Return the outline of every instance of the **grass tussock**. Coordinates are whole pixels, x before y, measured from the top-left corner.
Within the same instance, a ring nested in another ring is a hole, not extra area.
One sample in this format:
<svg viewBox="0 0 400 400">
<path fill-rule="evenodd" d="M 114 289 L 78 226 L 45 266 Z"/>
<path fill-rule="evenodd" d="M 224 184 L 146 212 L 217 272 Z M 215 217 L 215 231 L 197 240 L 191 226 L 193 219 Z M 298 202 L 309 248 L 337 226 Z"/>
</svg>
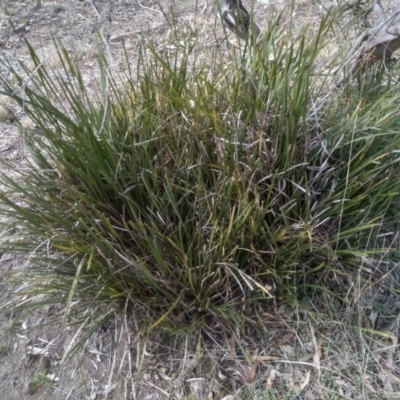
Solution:
<svg viewBox="0 0 400 400">
<path fill-rule="evenodd" d="M 369 71 L 362 82 L 349 81 L 343 89 L 329 89 L 326 76 L 337 68 L 336 61 L 320 70 L 316 66 L 335 17 L 325 17 L 315 35 L 305 30 L 293 40 L 282 34 L 278 24 L 270 26 L 259 49 L 248 48 L 231 62 L 221 64 L 217 48 L 208 65 L 196 64 L 191 55 L 193 47 L 182 45 L 177 52 L 166 57 L 144 43 L 138 68 L 122 77 L 124 86 L 110 73 L 104 52 L 98 57 L 102 76 L 98 83 L 97 97 L 89 94 L 78 65 L 64 48 L 58 47 L 63 71 L 57 72 L 43 66 L 33 48 L 29 48 L 34 67 L 11 68 L 12 78 L 4 84 L 3 93 L 18 103 L 37 127 L 23 133 L 28 148 L 27 167 L 19 171 L 19 180 L 0 177 L 6 189 L 0 194 L 3 236 L 1 246 L 4 252 L 27 256 L 22 274 L 31 284 L 25 293 L 33 307 L 54 303 L 64 305 L 64 321 L 88 324 L 92 333 L 118 310 L 133 314 L 139 330 L 162 328 L 174 331 L 217 323 L 241 327 L 256 320 L 255 315 L 263 307 L 282 302 L 292 304 L 312 291 L 323 291 L 341 301 L 346 301 L 340 278 L 357 272 L 362 259 L 380 259 L 391 256 L 391 239 L 398 220 L 399 182 L 400 115 L 397 83 L 387 79 L 384 71 Z"/>
</svg>

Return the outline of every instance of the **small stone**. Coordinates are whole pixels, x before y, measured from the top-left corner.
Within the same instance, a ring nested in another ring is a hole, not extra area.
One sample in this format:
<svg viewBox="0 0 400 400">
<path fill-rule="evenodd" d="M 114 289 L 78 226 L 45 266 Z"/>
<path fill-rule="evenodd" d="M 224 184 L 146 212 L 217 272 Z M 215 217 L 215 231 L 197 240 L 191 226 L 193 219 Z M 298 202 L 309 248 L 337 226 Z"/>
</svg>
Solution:
<svg viewBox="0 0 400 400">
<path fill-rule="evenodd" d="M 189 380 L 191 392 L 193 396 L 194 396 L 196 400 L 204 400 L 208 399 L 210 394 L 211 394 L 211 390 L 209 385 L 204 378 L 195 378 Z"/>
<path fill-rule="evenodd" d="M 143 399 L 146 400 L 159 400 L 159 397 L 157 393 L 153 393 L 148 395 Z"/>
</svg>

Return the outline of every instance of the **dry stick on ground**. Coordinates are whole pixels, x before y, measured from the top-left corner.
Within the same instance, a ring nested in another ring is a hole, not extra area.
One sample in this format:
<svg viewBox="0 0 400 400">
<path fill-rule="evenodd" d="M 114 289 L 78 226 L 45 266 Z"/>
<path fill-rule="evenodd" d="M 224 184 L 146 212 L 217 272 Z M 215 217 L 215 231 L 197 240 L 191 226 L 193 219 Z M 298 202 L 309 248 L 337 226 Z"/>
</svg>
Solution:
<svg viewBox="0 0 400 400">
<path fill-rule="evenodd" d="M 116 42 L 125 38 L 126 37 L 134 35 L 137 35 L 153 29 L 156 29 L 164 25 L 166 25 L 166 21 L 165 21 L 163 22 L 162 22 L 153 26 L 149 26 L 149 27 L 134 31 L 123 33 L 117 36 L 112 37 L 110 38 L 110 42 Z"/>
<path fill-rule="evenodd" d="M 372 11 L 377 14 L 379 21 L 377 25 L 363 33 L 354 46 L 350 74 L 352 74 L 358 71 L 364 67 L 369 66 L 378 61 L 384 61 L 390 59 L 395 51 L 400 48 L 400 3 L 396 6 L 392 14 L 388 17 L 382 8 L 379 4 L 375 4 L 372 8 Z M 349 78 L 347 77 L 341 81 L 340 84 L 347 80 Z"/>
<path fill-rule="evenodd" d="M 373 62 L 386 59 L 391 57 L 394 51 L 400 48 L 400 4 L 396 6 L 394 11 L 388 18 L 380 5 L 376 4 L 373 7 L 373 11 L 379 16 L 379 22 L 377 26 L 370 29 L 362 36 L 361 41 L 362 45 L 361 49 L 361 53 L 358 58 L 357 62 L 364 61 L 366 57 L 368 62 Z"/>
<path fill-rule="evenodd" d="M 224 26 L 242 39 L 246 40 L 249 34 L 255 35 L 256 40 L 261 34 L 261 30 L 255 23 L 251 15 L 243 5 L 241 0 L 220 0 L 219 15 Z"/>
</svg>

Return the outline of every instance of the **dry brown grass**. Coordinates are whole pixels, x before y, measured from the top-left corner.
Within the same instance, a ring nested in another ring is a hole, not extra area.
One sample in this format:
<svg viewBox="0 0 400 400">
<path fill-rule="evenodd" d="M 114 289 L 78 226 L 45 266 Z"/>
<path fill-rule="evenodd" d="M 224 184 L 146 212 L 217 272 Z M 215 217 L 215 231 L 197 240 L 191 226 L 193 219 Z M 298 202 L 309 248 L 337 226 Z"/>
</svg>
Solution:
<svg viewBox="0 0 400 400">
<path fill-rule="evenodd" d="M 349 285 L 348 304 L 327 304 L 322 295 L 303 300 L 302 309 L 289 310 L 279 303 L 260 319 L 261 334 L 229 337 L 221 327 L 211 327 L 215 333 L 193 332 L 187 335 L 165 335 L 161 337 L 142 337 L 135 335 L 134 321 L 117 319 L 96 332 L 62 372 L 56 377 L 67 349 L 80 338 L 81 332 L 71 324 L 60 333 L 60 312 L 56 305 L 28 315 L 11 312 L 0 314 L 0 398 L 9 400 L 42 398 L 63 399 L 190 399 L 221 399 L 230 393 L 241 399 L 367 399 L 400 398 L 400 355 L 397 344 L 399 332 L 400 285 L 397 266 L 383 265 L 366 281 L 357 275 Z M 123 65 L 124 52 L 122 38 L 132 66 L 137 62 L 139 45 L 142 34 L 157 44 L 159 51 L 173 51 L 175 44 L 169 25 L 156 2 L 151 0 L 113 1 L 112 22 L 106 20 L 110 13 L 108 1 L 42 1 L 41 7 L 35 8 L 35 1 L 0 1 L 0 43 L 2 55 L 10 60 L 30 62 L 22 40 L 26 37 L 51 68 L 59 67 L 51 35 L 56 35 L 68 47 L 75 50 L 81 65 L 85 81 L 90 88 L 99 74 L 95 60 L 99 28 L 110 35 L 111 67 L 118 71 Z M 210 1 L 199 1 L 196 8 L 196 0 L 175 0 L 172 13 L 170 0 L 164 0 L 159 2 L 167 15 L 173 18 L 182 35 L 191 36 L 196 45 L 193 56 L 206 60 L 216 41 L 223 38 L 222 28 L 215 20 Z M 0 157 L 13 161 L 16 169 L 24 166 L 20 163 L 25 151 L 23 141 L 6 108 L 0 108 Z M 290 15 L 286 14 L 282 23 L 293 24 L 298 30 L 306 22 L 315 28 L 323 12 L 321 5 L 331 5 L 329 1 L 299 1 Z M 13 294 L 24 290 L 23 283 L 11 281 L 4 274 L 0 278 L 0 310 L 23 300 Z M 272 4 L 256 3 L 256 21 L 262 27 L 266 20 L 282 8 L 280 2 Z M 4 273 L 26 261 L 3 256 L 0 260 L 0 271 Z M 226 46 L 220 57 L 228 59 L 229 50 Z M 335 52 L 338 44 L 333 41 L 329 51 Z M 338 38 L 344 40 L 346 33 L 338 30 Z M 52 385 L 47 385 L 46 377 L 56 379 Z M 230 38 L 231 46 L 237 46 L 236 39 Z M 19 30 L 19 34 L 14 32 L 10 22 Z M 23 123 L 29 128 L 30 120 Z"/>
</svg>

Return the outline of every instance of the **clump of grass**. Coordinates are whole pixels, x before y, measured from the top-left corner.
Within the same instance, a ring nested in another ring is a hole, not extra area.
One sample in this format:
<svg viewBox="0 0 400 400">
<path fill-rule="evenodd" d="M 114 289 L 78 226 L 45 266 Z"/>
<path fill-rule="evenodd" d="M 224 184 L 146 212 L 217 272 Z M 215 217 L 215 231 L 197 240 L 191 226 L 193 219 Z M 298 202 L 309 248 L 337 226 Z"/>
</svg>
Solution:
<svg viewBox="0 0 400 400">
<path fill-rule="evenodd" d="M 335 17 L 326 17 L 313 37 L 305 30 L 292 42 L 282 36 L 278 25 L 271 25 L 258 52 L 252 49 L 224 67 L 215 55 L 210 69 L 191 61 L 191 46 L 182 46 L 175 55 L 160 55 L 150 46 L 143 46 L 137 70 L 129 72 L 122 89 L 111 75 L 103 53 L 98 60 L 102 74 L 97 97 L 89 95 L 79 67 L 64 48 L 58 47 L 63 72 L 52 71 L 43 66 L 33 48 L 29 47 L 34 68 L 11 69 L 19 85 L 5 83 L 3 92 L 18 102 L 38 128 L 23 133 L 29 150 L 28 167 L 20 171 L 18 181 L 1 176 L 7 190 L 0 194 L 3 229 L 10 232 L 0 245 L 9 252 L 29 256 L 24 272 L 32 285 L 27 292 L 34 307 L 53 302 L 65 305 L 65 320 L 88 324 L 92 333 L 117 311 L 134 315 L 138 329 L 190 329 L 197 324 L 204 326 L 216 321 L 241 327 L 252 321 L 255 312 L 275 300 L 293 304 L 299 295 L 310 290 L 324 290 L 332 295 L 334 281 L 327 278 L 330 272 L 336 276 L 355 272 L 361 257 L 381 257 L 387 255 L 390 237 L 398 218 L 393 205 L 399 201 L 398 178 L 400 114 L 397 89 L 389 85 L 375 97 L 354 83 L 347 97 L 337 92 L 321 100 L 320 94 L 325 88 L 325 76 L 312 69 Z"/>
<path fill-rule="evenodd" d="M 6 105 L 8 98 L 5 96 L 0 96 L 0 123 L 3 122 L 7 122 L 7 121 L 9 118 L 9 114 L 7 110 L 7 103 Z"/>
<path fill-rule="evenodd" d="M 29 384 L 29 394 L 32 395 L 36 394 L 39 390 L 50 387 L 52 384 L 52 380 L 47 377 L 44 373 L 37 373 L 33 378 Z"/>
<path fill-rule="evenodd" d="M 4 345 L 0 346 L 0 357 L 3 357 L 7 355 L 9 351 L 9 347 L 7 346 L 2 346 Z"/>
</svg>

